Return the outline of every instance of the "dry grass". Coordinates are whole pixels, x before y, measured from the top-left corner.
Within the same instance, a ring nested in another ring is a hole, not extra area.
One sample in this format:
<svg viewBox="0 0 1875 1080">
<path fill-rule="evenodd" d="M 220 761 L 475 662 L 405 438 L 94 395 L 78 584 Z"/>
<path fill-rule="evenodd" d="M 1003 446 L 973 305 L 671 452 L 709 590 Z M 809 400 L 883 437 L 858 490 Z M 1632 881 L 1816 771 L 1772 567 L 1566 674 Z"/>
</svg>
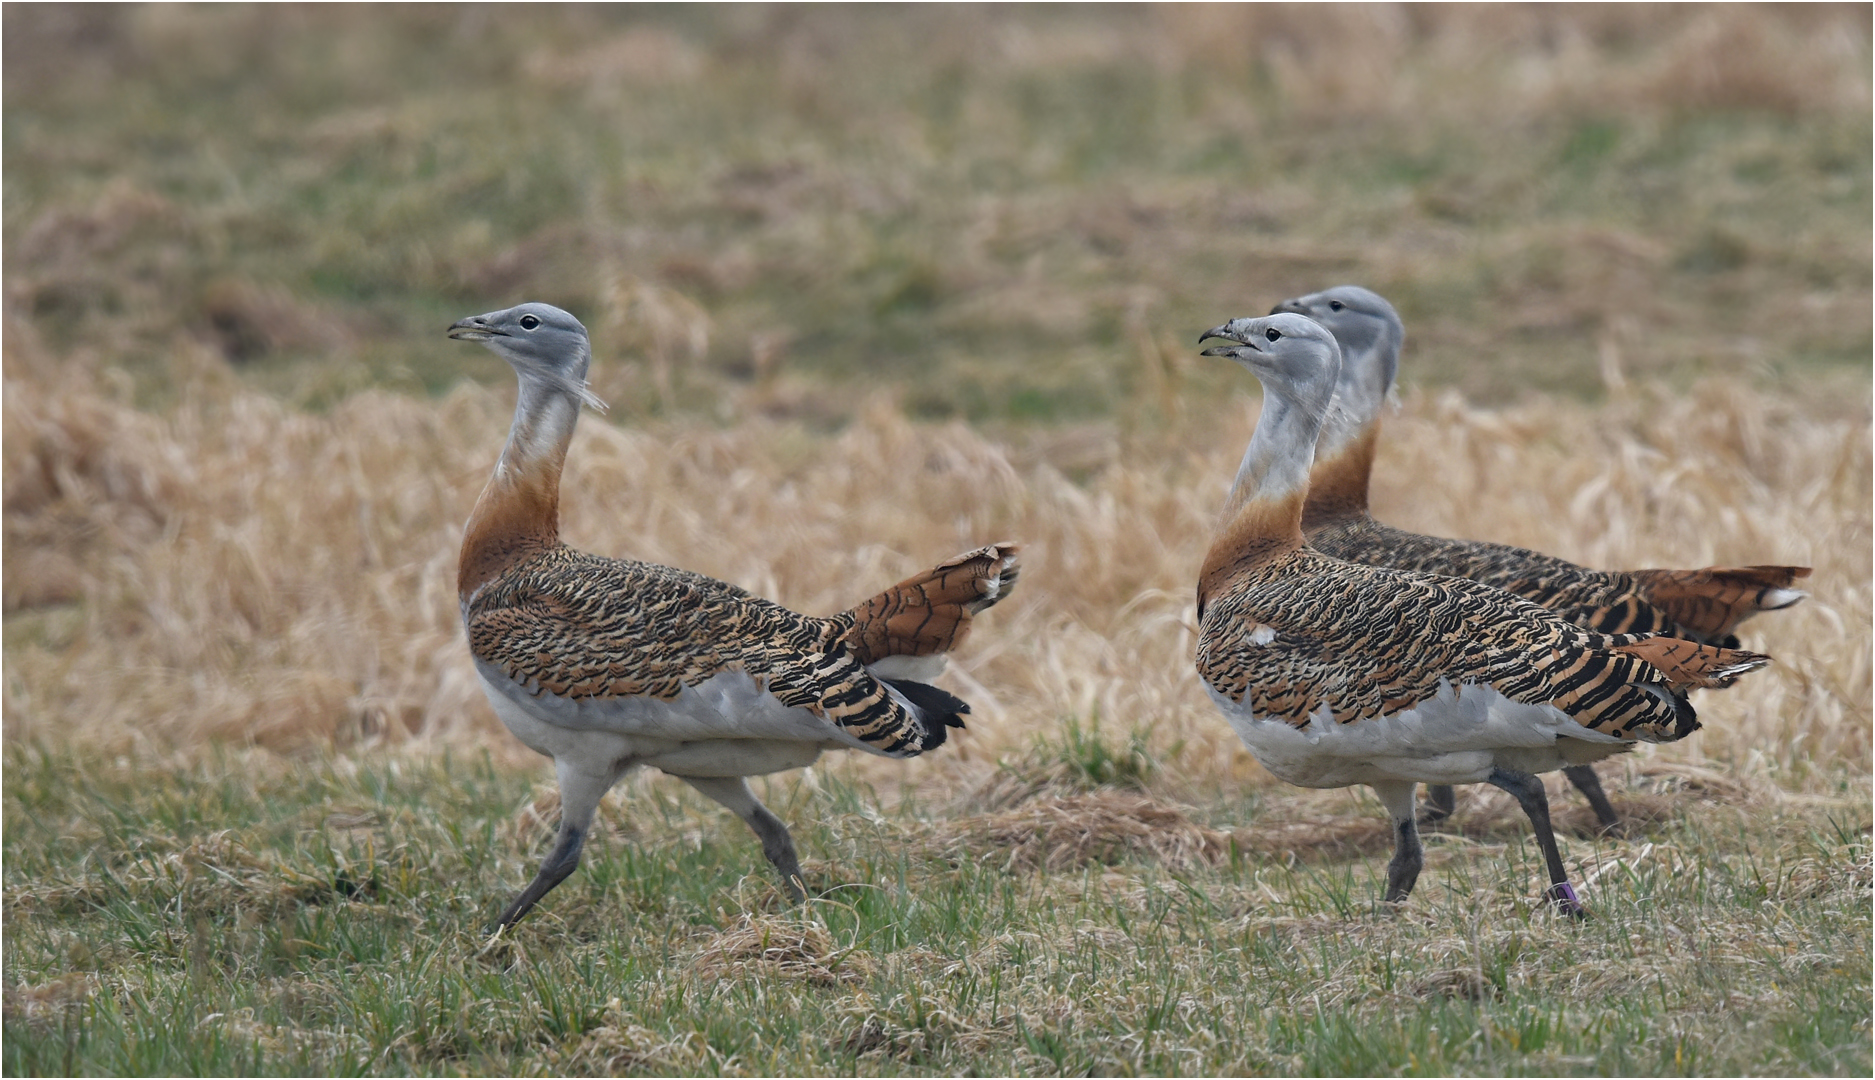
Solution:
<svg viewBox="0 0 1875 1080">
<path fill-rule="evenodd" d="M 1264 1073 L 1867 1072 L 1871 591 L 1869 9 L 1820 5 L 547 8 L 6 5 L 1 590 L 6 668 L 5 1064 L 9 1073 Z M 1249 380 L 1191 355 L 1196 329 L 1346 279 L 1383 290 L 1408 319 L 1404 405 L 1385 430 L 1376 511 L 1398 526 L 1523 543 L 1599 566 L 1810 563 L 1812 600 L 1745 628 L 1777 665 L 1701 702 L 1703 733 L 1602 768 L 1634 837 L 1607 839 L 1554 783 L 1563 850 L 1597 918 L 1568 926 L 1535 903 L 1542 870 L 1518 811 L 1495 791 L 1467 789 L 1405 911 L 1373 912 L 1388 830 L 1370 793 L 1287 789 L 1264 774 L 1217 716 L 1191 670 L 1194 574 L 1256 410 Z M 460 528 L 508 423 L 513 383 L 496 359 L 440 337 L 448 320 L 530 296 L 563 304 L 595 330 L 597 388 L 616 410 L 581 427 L 566 476 L 566 537 L 586 550 L 689 566 L 809 611 L 834 611 L 935 560 L 995 538 L 1025 541 L 1027 570 L 945 676 L 976 712 L 942 752 L 904 764 L 845 754 L 762 783 L 800 843 L 815 900 L 785 904 L 742 823 L 667 779 L 638 774 L 610 797 L 584 865 L 517 932 L 491 944 L 479 929 L 534 865 L 558 804 L 542 762 L 499 728 L 471 677 L 452 588 Z"/>
<path fill-rule="evenodd" d="M 60 364 L 18 332 L 7 337 L 6 438 L 7 736 L 158 756 L 226 739 L 277 750 L 405 744 L 480 746 L 525 761 L 480 700 L 461 639 L 452 581 L 460 525 L 499 443 L 508 411 L 506 388 L 466 387 L 435 403 L 364 392 L 320 416 L 296 412 L 205 370 L 173 413 L 152 416 L 98 393 L 90 372 Z M 1015 444 L 992 441 L 960 425 L 917 425 L 882 407 L 835 437 L 764 419 L 725 429 L 587 419 L 565 480 L 567 539 L 585 549 L 693 567 L 810 611 L 834 611 L 921 565 L 988 539 L 1017 538 L 1028 544 L 1023 587 L 984 622 L 950 680 L 975 706 L 970 733 L 929 761 L 850 763 L 866 780 L 960 793 L 1068 717 L 1119 739 L 1137 729 L 1172 789 L 1253 783 L 1258 774 L 1191 677 L 1192 583 L 1219 493 L 1248 434 L 1249 403 L 1197 418 L 1174 433 L 1122 437 L 1096 429 L 1038 432 Z M 1637 566 L 1778 561 L 1814 565 L 1809 602 L 1748 626 L 1747 638 L 1779 661 L 1732 693 L 1703 696 L 1704 733 L 1661 754 L 1801 788 L 1812 769 L 1867 771 L 1870 744 L 1868 418 L 1820 419 L 1773 397 L 1713 382 L 1684 397 L 1638 388 L 1600 409 L 1556 401 L 1506 410 L 1473 410 L 1453 396 L 1412 396 L 1388 428 L 1376 482 L 1377 514 L 1407 528 L 1520 542 L 1595 565 Z"/>
<path fill-rule="evenodd" d="M 845 982 L 862 982 L 870 972 L 870 957 L 864 954 L 855 955 L 855 944 L 837 945 L 826 924 L 793 916 L 766 916 L 745 914 L 736 916 L 732 925 L 704 942 L 691 961 L 696 974 L 708 980 L 747 975 L 754 969 L 770 975 L 830 986 Z"/>
<path fill-rule="evenodd" d="M 1153 862 L 1176 870 L 1218 865 L 1230 858 L 1231 836 L 1194 822 L 1180 810 L 1138 793 L 1106 791 L 1055 798 L 1033 798 L 1012 809 L 985 815 L 964 816 L 945 823 L 936 842 L 938 850 L 953 859 L 977 859 L 1009 869 L 1041 869 L 1058 872 L 1088 865 L 1132 860 Z"/>
</svg>

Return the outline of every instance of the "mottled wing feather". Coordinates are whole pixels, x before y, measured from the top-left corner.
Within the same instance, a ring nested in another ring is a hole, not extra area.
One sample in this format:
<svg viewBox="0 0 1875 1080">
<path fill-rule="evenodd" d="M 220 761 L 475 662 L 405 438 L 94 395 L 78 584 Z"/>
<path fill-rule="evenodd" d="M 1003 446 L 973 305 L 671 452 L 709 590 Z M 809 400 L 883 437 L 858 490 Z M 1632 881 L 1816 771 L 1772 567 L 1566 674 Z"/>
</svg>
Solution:
<svg viewBox="0 0 1875 1080">
<path fill-rule="evenodd" d="M 919 657 L 949 652 L 962 643 L 974 615 L 998 602 L 1010 592 L 1019 574 L 1018 544 L 1000 543 L 965 553 L 901 582 L 862 603 L 847 613 L 854 623 L 847 640 L 863 663 L 874 663 L 891 656 Z"/>
<path fill-rule="evenodd" d="M 1742 650 L 1721 648 L 1669 637 L 1652 637 L 1628 645 L 1618 646 L 1618 650 L 1640 657 L 1657 670 L 1676 693 L 1695 689 L 1721 689 L 1730 687 L 1740 676 L 1770 663 L 1770 657 Z"/>
<path fill-rule="evenodd" d="M 1697 627 L 1681 626 L 1670 614 L 1649 601 L 1634 576 L 1623 572 L 1593 570 L 1540 552 L 1501 544 L 1425 536 L 1393 528 L 1366 517 L 1343 519 L 1308 534 L 1308 544 L 1319 552 L 1351 562 L 1467 579 L 1507 591 L 1546 608 L 1581 627 L 1605 633 L 1661 633 L 1707 640 Z"/>
<path fill-rule="evenodd" d="M 472 653 L 530 689 L 575 699 L 647 697 L 666 700 L 718 673 L 746 671 L 786 705 L 803 708 L 888 754 L 911 755 L 940 742 L 882 681 L 872 676 L 844 640 L 852 625 L 850 615 L 820 618 L 803 615 L 714 579 L 664 566 L 608 559 L 559 546 L 515 568 L 478 590 L 463 612 Z"/>
<path fill-rule="evenodd" d="M 1701 640 L 1718 640 L 1732 633 L 1741 621 L 1761 611 L 1782 609 L 1800 601 L 1806 595 L 1792 588 L 1798 579 L 1809 576 L 1811 568 L 1790 566 L 1751 566 L 1743 567 L 1710 567 L 1694 570 L 1643 570 L 1631 572 L 1637 586 L 1650 602 L 1678 624 L 1700 636 Z"/>
<path fill-rule="evenodd" d="M 1637 655 L 1618 649 L 1640 639 L 1591 631 L 1568 623 L 1542 607 L 1475 582 L 1341 562 L 1304 549 L 1243 573 L 1207 606 L 1198 646 L 1199 672 L 1218 692 L 1249 704 L 1256 715 L 1302 726 L 1326 705 L 1335 720 L 1346 723 L 1390 715 L 1436 696 L 1441 686 L 1488 685 L 1514 701 L 1552 705 L 1593 730 L 1620 738 L 1662 741 L 1680 738 L 1698 726 L 1690 710 L 1658 671 Z"/>
</svg>

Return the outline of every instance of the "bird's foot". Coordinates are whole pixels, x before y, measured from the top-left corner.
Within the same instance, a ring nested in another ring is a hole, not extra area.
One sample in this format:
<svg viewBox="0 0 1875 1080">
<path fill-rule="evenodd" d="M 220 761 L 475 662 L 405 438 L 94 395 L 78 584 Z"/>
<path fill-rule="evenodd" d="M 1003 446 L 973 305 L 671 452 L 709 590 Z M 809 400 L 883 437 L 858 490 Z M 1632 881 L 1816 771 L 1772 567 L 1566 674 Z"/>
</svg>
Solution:
<svg viewBox="0 0 1875 1080">
<path fill-rule="evenodd" d="M 1552 901 L 1560 912 L 1576 919 L 1585 919 L 1589 913 L 1580 901 L 1572 886 L 1566 881 L 1552 884 L 1546 892 L 1546 897 Z"/>
</svg>

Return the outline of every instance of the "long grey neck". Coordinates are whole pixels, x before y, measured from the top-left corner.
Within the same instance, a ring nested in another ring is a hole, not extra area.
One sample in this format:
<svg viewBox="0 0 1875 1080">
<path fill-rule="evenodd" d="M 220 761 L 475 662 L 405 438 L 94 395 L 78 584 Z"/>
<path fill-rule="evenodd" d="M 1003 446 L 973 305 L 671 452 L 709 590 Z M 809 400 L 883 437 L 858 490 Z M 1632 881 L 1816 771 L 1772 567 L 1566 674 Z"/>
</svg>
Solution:
<svg viewBox="0 0 1875 1080">
<path fill-rule="evenodd" d="M 522 471 L 543 462 L 551 462 L 557 466 L 563 459 L 579 417 L 580 401 L 562 389 L 522 376 L 510 433 L 497 469 L 504 471 Z"/>
<path fill-rule="evenodd" d="M 1258 423 L 1238 469 L 1224 512 L 1226 521 L 1251 501 L 1274 501 L 1306 490 L 1318 438 L 1324 423 L 1325 404 L 1312 409 L 1288 400 L 1266 387 Z"/>
<path fill-rule="evenodd" d="M 1390 369 L 1383 352 L 1390 346 L 1384 341 L 1374 345 L 1368 352 L 1355 356 L 1344 355 L 1340 378 L 1319 434 L 1317 456 L 1323 459 L 1332 458 L 1363 434 L 1381 413 L 1391 386 Z"/>
</svg>

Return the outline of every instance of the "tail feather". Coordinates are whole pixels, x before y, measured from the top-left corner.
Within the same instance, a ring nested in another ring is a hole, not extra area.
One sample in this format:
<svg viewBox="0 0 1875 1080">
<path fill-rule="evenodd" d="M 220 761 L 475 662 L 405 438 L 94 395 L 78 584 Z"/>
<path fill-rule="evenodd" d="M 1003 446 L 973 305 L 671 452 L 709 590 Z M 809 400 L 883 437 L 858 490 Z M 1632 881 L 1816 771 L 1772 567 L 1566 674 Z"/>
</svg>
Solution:
<svg viewBox="0 0 1875 1080">
<path fill-rule="evenodd" d="M 850 610 L 855 623 L 847 638 L 861 662 L 870 666 L 891 657 L 920 657 L 940 655 L 957 647 L 966 637 L 972 617 L 1008 596 L 1019 574 L 1018 544 L 999 543 L 965 553 L 897 584 Z"/>
<path fill-rule="evenodd" d="M 1708 646 L 1676 638 L 1655 636 L 1636 642 L 1614 647 L 1616 651 L 1636 656 L 1658 670 L 1676 695 L 1683 694 L 1693 689 L 1718 689 L 1728 687 L 1742 675 L 1771 663 L 1771 657 L 1747 651 Z"/>
<path fill-rule="evenodd" d="M 920 682 L 909 680 L 885 679 L 887 683 L 901 694 L 914 708 L 925 730 L 920 752 L 926 752 L 946 742 L 949 728 L 965 728 L 962 717 L 971 711 L 966 702 L 939 688 Z"/>
<path fill-rule="evenodd" d="M 1808 594 L 1792 587 L 1796 580 L 1811 575 L 1810 567 L 1757 565 L 1742 567 L 1711 567 L 1695 570 L 1645 570 L 1632 572 L 1644 596 L 1685 630 L 1706 640 L 1720 640 L 1730 635 L 1740 622 L 1762 611 L 1779 610 L 1800 602 Z"/>
</svg>

